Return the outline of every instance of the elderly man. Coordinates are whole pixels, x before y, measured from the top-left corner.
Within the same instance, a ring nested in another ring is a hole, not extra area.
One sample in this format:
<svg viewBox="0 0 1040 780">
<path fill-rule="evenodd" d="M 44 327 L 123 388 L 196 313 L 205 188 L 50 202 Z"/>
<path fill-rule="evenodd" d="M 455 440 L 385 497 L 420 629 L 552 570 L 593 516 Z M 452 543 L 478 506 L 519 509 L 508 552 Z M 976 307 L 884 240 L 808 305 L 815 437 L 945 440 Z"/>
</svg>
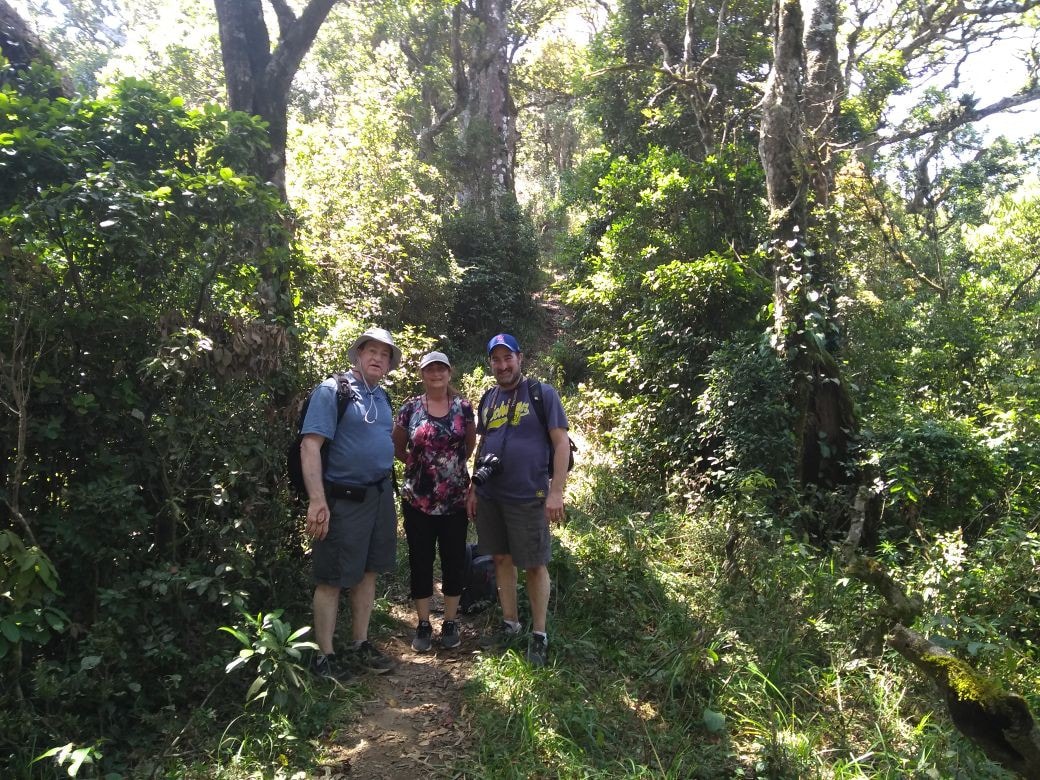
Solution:
<svg viewBox="0 0 1040 780">
<path fill-rule="evenodd" d="M 517 598 L 517 569 L 524 568 L 533 624 L 526 657 L 532 666 L 544 666 L 549 658 L 546 619 L 551 584 L 547 567 L 551 553 L 549 522 L 564 520 L 564 494 L 570 451 L 566 416 L 557 392 L 547 384 L 523 378 L 523 355 L 514 336 L 500 333 L 489 341 L 487 350 L 496 385 L 486 393 L 477 410 L 477 433 L 482 436 L 467 503 L 468 515 L 476 521 L 480 552 L 493 556 L 503 622 L 498 632 L 480 642 L 484 647 L 511 645 L 520 635 Z M 536 408 L 540 396 L 542 410 Z"/>
<path fill-rule="evenodd" d="M 302 427 L 301 460 L 308 501 L 306 529 L 313 540 L 313 606 L 315 639 L 320 649 L 311 666 L 316 675 L 341 681 L 349 678 L 354 670 L 364 669 L 380 674 L 390 671 L 395 664 L 368 641 L 369 622 L 374 605 L 377 574 L 396 570 L 396 514 L 392 486 L 394 448 L 391 436 L 393 418 L 389 397 L 379 385 L 386 374 L 400 364 L 401 353 L 387 330 L 372 327 L 357 339 L 348 353 L 353 368 L 349 373 L 328 379 L 314 390 Z M 334 654 L 333 642 L 342 588 L 348 588 L 352 617 L 352 645 L 342 657 Z M 337 397 L 348 399 L 340 417 Z"/>
</svg>

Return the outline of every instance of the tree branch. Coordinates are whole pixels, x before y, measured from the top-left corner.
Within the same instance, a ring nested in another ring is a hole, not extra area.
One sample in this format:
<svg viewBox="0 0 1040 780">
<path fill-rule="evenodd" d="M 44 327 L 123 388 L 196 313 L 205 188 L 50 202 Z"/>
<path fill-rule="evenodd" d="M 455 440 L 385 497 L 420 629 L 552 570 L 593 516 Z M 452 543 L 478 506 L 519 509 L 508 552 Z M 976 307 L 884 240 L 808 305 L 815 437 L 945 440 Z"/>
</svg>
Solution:
<svg viewBox="0 0 1040 780">
<path fill-rule="evenodd" d="M 452 23 L 450 39 L 453 79 L 452 83 L 454 99 L 449 107 L 438 114 L 429 125 L 419 133 L 419 147 L 429 154 L 433 140 L 453 118 L 459 115 L 469 102 L 469 83 L 465 68 L 461 31 L 462 21 L 462 6 L 458 4 L 452 9 Z"/>
<path fill-rule="evenodd" d="M 1028 780 L 1040 780 L 1040 732 L 1026 702 L 1022 697 L 1002 691 L 997 684 L 922 635 L 897 623 L 888 639 L 889 645 L 931 679 L 942 694 L 951 717 L 956 728 L 984 751 L 992 761 Z"/>
<path fill-rule="evenodd" d="M 280 42 L 272 54 L 266 69 L 267 88 L 281 92 L 287 91 L 299 67 L 300 63 L 312 44 L 321 26 L 337 0 L 311 0 L 301 14 L 283 32 Z"/>
<path fill-rule="evenodd" d="M 1019 283 L 1003 304 L 1001 308 L 1002 311 L 1007 311 L 1015 300 L 1026 286 L 1035 279 L 1040 272 L 1040 263 L 1038 263 L 1028 277 Z"/>
<path fill-rule="evenodd" d="M 942 296 L 946 296 L 946 289 L 941 282 L 933 280 L 920 270 L 912 258 L 903 250 L 895 233 L 895 228 L 887 213 L 885 203 L 878 191 L 878 186 L 869 175 L 867 179 L 872 191 L 873 198 L 865 198 L 861 199 L 867 219 L 878 231 L 884 244 L 890 255 L 902 264 L 921 282 L 937 292 Z"/>
<path fill-rule="evenodd" d="M 872 153 L 881 147 L 938 133 L 948 133 L 960 127 L 996 114 L 1014 109 L 1040 100 L 1040 83 L 1034 83 L 1021 92 L 1003 98 L 981 108 L 977 108 L 973 105 L 963 105 L 960 110 L 921 126 L 899 130 L 889 135 L 874 138 L 856 148 L 861 151 Z"/>
<path fill-rule="evenodd" d="M 268 0 L 274 11 L 279 25 L 280 39 L 285 37 L 288 31 L 296 21 L 296 15 L 285 0 Z"/>
</svg>

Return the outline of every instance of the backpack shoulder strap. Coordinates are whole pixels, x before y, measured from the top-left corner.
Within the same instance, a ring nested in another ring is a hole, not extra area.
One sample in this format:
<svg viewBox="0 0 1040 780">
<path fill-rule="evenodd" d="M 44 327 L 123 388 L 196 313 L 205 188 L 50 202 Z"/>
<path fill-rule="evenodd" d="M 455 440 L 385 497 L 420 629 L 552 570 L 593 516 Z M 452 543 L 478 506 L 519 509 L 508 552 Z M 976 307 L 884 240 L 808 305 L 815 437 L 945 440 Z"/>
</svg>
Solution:
<svg viewBox="0 0 1040 780">
<path fill-rule="evenodd" d="M 527 381 L 528 394 L 537 416 L 548 437 L 548 428 L 546 414 L 540 381 L 533 378 L 528 378 Z"/>
<path fill-rule="evenodd" d="M 336 398 L 337 402 L 337 426 L 341 420 L 349 403 L 354 399 L 357 394 L 349 379 L 350 375 L 346 372 L 337 372 L 332 375 L 337 384 Z"/>
</svg>

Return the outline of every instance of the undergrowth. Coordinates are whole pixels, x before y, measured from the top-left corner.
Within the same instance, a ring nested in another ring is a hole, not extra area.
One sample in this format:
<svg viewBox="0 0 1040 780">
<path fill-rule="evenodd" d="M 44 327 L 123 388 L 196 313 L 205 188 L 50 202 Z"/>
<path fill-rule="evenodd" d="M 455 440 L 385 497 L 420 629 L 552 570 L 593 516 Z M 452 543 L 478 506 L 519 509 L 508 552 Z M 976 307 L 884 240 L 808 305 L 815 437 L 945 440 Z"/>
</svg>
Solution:
<svg viewBox="0 0 1040 780">
<path fill-rule="evenodd" d="M 554 596 L 550 608 L 550 666 L 532 671 L 515 652 L 480 662 L 469 690 L 476 716 L 478 754 L 459 761 L 458 770 L 473 777 L 650 778 L 1007 778 L 954 730 L 933 688 L 885 644 L 880 600 L 844 574 L 839 558 L 784 531 L 751 496 L 701 504 L 698 509 L 663 507 L 655 511 L 625 505 L 623 479 L 596 465 L 572 486 L 567 525 L 557 530 L 553 564 Z M 899 572 L 909 585 L 936 582 L 931 621 L 957 621 L 949 645 L 966 650 L 978 668 L 1026 695 L 1036 687 L 1034 648 L 1021 630 L 1026 617 L 1017 609 L 1010 627 L 977 596 L 981 579 L 994 594 L 1023 587 L 1015 575 L 1031 556 L 1009 542 L 985 544 L 938 574 L 936 560 L 951 560 L 948 539 L 922 555 L 904 554 Z M 1001 527 L 990 532 L 994 537 L 1036 540 L 1026 530 Z"/>
</svg>

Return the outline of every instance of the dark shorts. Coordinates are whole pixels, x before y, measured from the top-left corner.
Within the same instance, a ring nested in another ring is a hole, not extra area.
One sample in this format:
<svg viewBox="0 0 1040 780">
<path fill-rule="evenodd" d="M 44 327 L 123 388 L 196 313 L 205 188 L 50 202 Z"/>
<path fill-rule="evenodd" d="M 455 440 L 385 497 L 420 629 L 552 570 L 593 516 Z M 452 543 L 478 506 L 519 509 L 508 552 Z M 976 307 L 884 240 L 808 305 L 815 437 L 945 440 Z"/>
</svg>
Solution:
<svg viewBox="0 0 1040 780">
<path fill-rule="evenodd" d="M 364 501 L 358 502 L 343 498 L 330 499 L 331 513 L 328 535 L 322 540 L 313 542 L 312 558 L 314 583 L 349 588 L 359 584 L 366 572 L 388 573 L 396 570 L 397 531 L 397 517 L 391 484 L 388 480 L 382 483 L 382 491 L 376 486 L 367 487 Z"/>
<path fill-rule="evenodd" d="M 551 539 L 544 501 L 540 499 L 529 503 L 515 504 L 504 503 L 484 498 L 478 495 L 476 525 L 478 536 L 478 549 L 481 554 L 510 554 L 517 568 L 532 568 L 547 565 L 551 557 Z"/>
</svg>

